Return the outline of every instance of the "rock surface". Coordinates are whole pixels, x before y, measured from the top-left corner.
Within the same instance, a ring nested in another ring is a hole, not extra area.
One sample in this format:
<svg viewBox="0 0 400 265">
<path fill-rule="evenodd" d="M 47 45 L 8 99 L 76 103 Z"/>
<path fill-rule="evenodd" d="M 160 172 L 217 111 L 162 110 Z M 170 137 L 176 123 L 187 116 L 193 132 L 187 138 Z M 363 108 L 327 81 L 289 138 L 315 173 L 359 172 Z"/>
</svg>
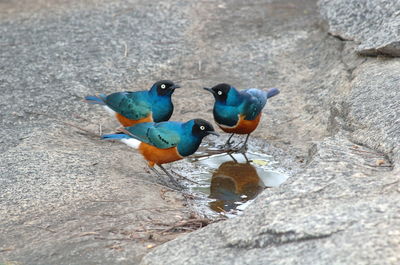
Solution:
<svg viewBox="0 0 400 265">
<path fill-rule="evenodd" d="M 306 35 L 305 39 L 314 41 L 313 45 L 307 46 L 305 41 L 296 47 L 293 53 L 285 54 L 293 61 L 303 54 L 302 63 L 310 68 L 310 75 L 304 78 L 301 93 L 309 96 L 305 101 L 315 109 L 314 118 L 319 117 L 322 127 L 331 133 L 331 137 L 315 141 L 309 152 L 306 166 L 278 189 L 265 191 L 247 210 L 243 216 L 214 225 L 162 245 L 143 259 L 142 264 L 330 264 L 398 264 L 400 260 L 400 216 L 399 212 L 400 192 L 399 148 L 400 124 L 399 59 L 358 57 L 354 52 L 354 42 L 343 42 L 339 48 L 322 34 L 315 35 L 317 30 L 299 24 L 298 29 L 292 32 L 292 36 Z M 319 4 L 323 12 L 332 8 L 328 5 L 339 1 L 323 1 Z M 339 13 L 351 9 L 342 2 L 336 6 Z M 350 21 L 355 29 L 357 21 Z M 295 95 L 296 88 L 292 88 L 291 93 Z M 325 125 L 323 116 L 329 118 Z M 303 107 L 302 111 L 310 111 Z"/>
<path fill-rule="evenodd" d="M 0 1 L 0 88 L 3 95 L 0 99 L 0 263 L 41 264 L 215 264 L 400 264 L 400 149 L 399 58 L 361 57 L 354 51 L 358 44 L 329 36 L 322 26 L 316 0 L 257 0 L 247 3 L 239 0 L 197 1 L 90 1 Z M 264 150 L 295 173 L 281 187 L 264 191 L 242 216 L 217 223 L 154 248 L 147 248 L 173 238 L 145 238 L 138 231 L 153 222 L 172 223 L 190 216 L 190 211 L 180 193 L 167 192 L 145 168 L 141 158 L 120 144 L 99 141 L 95 136 L 60 122 L 64 121 L 94 133 L 111 131 L 118 126 L 98 108 L 79 102 L 84 95 L 95 93 L 144 89 L 156 80 L 166 78 L 179 81 L 183 88 L 174 94 L 175 110 L 172 120 L 185 120 L 197 117 L 211 119 L 211 97 L 200 88 L 227 81 L 238 87 L 279 87 L 282 93 L 268 103 L 263 120 L 253 137 L 270 143 Z M 319 8 L 330 25 L 340 25 L 332 14 L 347 14 L 349 1 L 320 1 Z M 364 32 L 356 17 L 348 22 L 354 32 Z M 372 28 L 365 36 L 373 38 L 378 29 Z M 395 19 L 393 11 L 388 17 Z"/>
<path fill-rule="evenodd" d="M 400 24 L 400 1 L 395 0 L 320 0 L 319 4 L 321 9 L 321 14 L 328 21 L 330 33 L 343 39 L 356 41 L 360 43 L 356 50 L 361 54 L 366 55 L 379 55 L 381 54 L 393 56 L 400 56 L 400 36 L 399 32 Z"/>
</svg>

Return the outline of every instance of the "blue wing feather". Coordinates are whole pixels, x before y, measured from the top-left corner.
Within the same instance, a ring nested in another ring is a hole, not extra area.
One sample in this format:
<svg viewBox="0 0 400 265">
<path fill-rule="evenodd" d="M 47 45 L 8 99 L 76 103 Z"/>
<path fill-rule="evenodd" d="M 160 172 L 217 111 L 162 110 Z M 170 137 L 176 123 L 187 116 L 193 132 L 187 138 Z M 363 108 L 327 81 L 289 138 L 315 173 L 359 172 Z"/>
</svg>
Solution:
<svg viewBox="0 0 400 265">
<path fill-rule="evenodd" d="M 254 120 L 260 113 L 266 104 L 267 100 L 267 92 L 259 89 L 251 88 L 252 89 L 247 89 L 242 92 L 247 98 L 243 106 L 243 114 L 245 115 L 245 119 L 248 120 Z"/>
<path fill-rule="evenodd" d="M 268 90 L 267 93 L 267 98 L 270 98 L 279 94 L 280 93 L 279 89 L 275 88 L 272 88 Z"/>
<path fill-rule="evenodd" d="M 131 136 L 121 133 L 119 134 L 106 134 L 101 136 L 102 139 L 111 140 L 115 140 L 131 138 Z"/>
<path fill-rule="evenodd" d="M 273 88 L 267 91 L 259 90 L 261 89 L 252 88 L 251 89 L 247 89 L 242 91 L 242 95 L 247 98 L 243 106 L 243 114 L 245 115 L 245 119 L 248 120 L 254 120 L 260 113 L 265 106 L 267 102 L 267 99 L 276 95 L 279 94 L 279 90 L 275 88 Z"/>
<path fill-rule="evenodd" d="M 146 123 L 141 123 L 134 126 L 125 128 L 130 134 L 134 138 L 138 140 L 149 144 L 161 149 L 164 149 L 174 147 L 178 145 L 180 141 L 180 137 L 179 132 L 181 129 L 181 123 L 175 122 L 165 122 L 157 123 L 150 122 Z"/>
<path fill-rule="evenodd" d="M 94 96 L 86 96 L 85 99 L 86 102 L 92 104 L 96 104 L 105 105 L 105 104 L 102 98 L 103 95 L 98 96 L 100 97 Z"/>
<path fill-rule="evenodd" d="M 111 94 L 107 96 L 103 99 L 107 106 L 118 113 L 129 119 L 138 120 L 147 117 L 151 112 L 151 103 L 148 97 L 148 93 L 145 91 L 139 91 L 137 92 L 119 92 Z"/>
</svg>

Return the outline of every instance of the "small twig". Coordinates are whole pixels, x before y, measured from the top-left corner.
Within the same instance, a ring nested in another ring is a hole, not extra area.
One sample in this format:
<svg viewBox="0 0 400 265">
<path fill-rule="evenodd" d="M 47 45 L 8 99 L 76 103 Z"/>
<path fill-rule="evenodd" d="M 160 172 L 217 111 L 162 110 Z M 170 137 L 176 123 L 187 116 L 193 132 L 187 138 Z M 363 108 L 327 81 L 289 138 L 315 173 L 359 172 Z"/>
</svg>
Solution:
<svg viewBox="0 0 400 265">
<path fill-rule="evenodd" d="M 382 188 L 387 188 L 385 187 L 391 186 L 397 184 L 399 184 L 400 182 L 400 180 L 396 180 L 398 181 L 394 181 L 394 182 L 383 185 Z"/>
<path fill-rule="evenodd" d="M 182 178 L 194 184 L 199 184 L 201 183 L 192 180 L 182 175 L 171 169 L 170 168 L 171 172 L 172 172 L 181 178 Z"/>
<path fill-rule="evenodd" d="M 91 202 L 100 202 L 98 203 L 107 202 L 112 202 L 117 203 L 131 201 L 133 200 L 88 200 Z"/>
<path fill-rule="evenodd" d="M 124 58 L 126 58 L 128 53 L 128 49 L 127 44 L 125 41 L 122 41 L 122 42 L 124 46 Z"/>
<path fill-rule="evenodd" d="M 92 235 L 97 235 L 100 233 L 94 232 L 84 232 L 76 236 L 80 237 Z"/>
<path fill-rule="evenodd" d="M 224 213 L 227 213 L 227 211 L 226 211 L 222 208 L 219 206 L 215 207 L 220 210 Z"/>
<path fill-rule="evenodd" d="M 276 125 L 281 125 L 292 121 L 301 117 L 299 116 L 301 115 L 294 117 L 287 120 L 281 122 Z"/>
<path fill-rule="evenodd" d="M 384 168 L 382 167 L 390 168 L 394 166 L 390 165 L 375 165 L 367 164 L 365 163 L 366 166 L 368 166 L 376 168 Z"/>
<path fill-rule="evenodd" d="M 191 156 L 189 158 L 196 159 L 205 158 L 203 157 L 208 157 L 216 155 L 227 154 L 231 154 L 235 152 L 235 150 L 230 150 L 231 149 L 227 150 L 205 150 L 206 154 L 203 155 Z"/>
<path fill-rule="evenodd" d="M 384 155 L 377 152 L 373 152 L 369 151 L 361 150 L 354 148 L 349 148 L 350 150 L 358 152 L 367 153 L 377 155 L 382 156 Z"/>
<path fill-rule="evenodd" d="M 123 241 L 132 241 L 132 239 L 130 238 L 114 238 L 98 237 L 94 237 L 94 239 L 106 240 L 110 240 Z"/>
<path fill-rule="evenodd" d="M 3 252 L 11 251 L 15 249 L 12 247 L 8 247 L 10 248 L 6 248 L 0 249 L 0 253 Z"/>
<path fill-rule="evenodd" d="M 102 123 L 100 123 L 99 126 L 99 135 L 103 135 L 102 130 Z"/>
</svg>

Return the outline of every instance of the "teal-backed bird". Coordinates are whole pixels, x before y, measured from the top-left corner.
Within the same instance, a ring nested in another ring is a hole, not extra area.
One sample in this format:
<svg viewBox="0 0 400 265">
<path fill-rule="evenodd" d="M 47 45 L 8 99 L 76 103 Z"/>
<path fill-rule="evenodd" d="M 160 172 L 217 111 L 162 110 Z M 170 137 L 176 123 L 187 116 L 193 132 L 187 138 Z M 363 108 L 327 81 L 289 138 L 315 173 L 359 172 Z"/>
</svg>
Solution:
<svg viewBox="0 0 400 265">
<path fill-rule="evenodd" d="M 214 130 L 213 126 L 207 121 L 200 119 L 194 119 L 186 122 L 180 122 L 170 121 L 157 123 L 151 122 L 141 123 L 131 127 L 120 129 L 121 133 L 103 135 L 102 139 L 118 139 L 130 146 L 138 150 L 148 162 L 151 169 L 157 165 L 169 176 L 174 183 L 176 183 L 174 179 L 165 169 L 162 164 L 173 162 L 179 160 L 196 152 L 204 137 L 211 134 L 218 135 Z"/>
<path fill-rule="evenodd" d="M 98 96 L 86 96 L 85 101 L 89 103 L 103 105 L 111 114 L 115 116 L 120 123 L 125 127 L 132 126 L 139 123 L 148 122 L 156 122 L 169 121 L 174 109 L 171 97 L 176 88 L 180 87 L 169 80 L 161 80 L 152 85 L 149 91 L 123 92 L 118 92 L 107 95 L 102 94 Z"/>
<path fill-rule="evenodd" d="M 259 90 L 261 89 L 252 88 L 239 91 L 235 88 L 228 84 L 222 83 L 210 88 L 203 88 L 212 93 L 215 99 L 213 111 L 214 118 L 217 124 L 223 131 L 231 134 L 226 143 L 229 147 L 230 141 L 234 134 L 248 134 L 243 145 L 238 151 L 245 152 L 247 146 L 247 142 L 250 135 L 257 127 L 261 118 L 262 110 L 265 106 L 267 102 L 267 99 L 279 94 L 279 90 L 276 88 L 272 88 L 267 91 Z"/>
</svg>

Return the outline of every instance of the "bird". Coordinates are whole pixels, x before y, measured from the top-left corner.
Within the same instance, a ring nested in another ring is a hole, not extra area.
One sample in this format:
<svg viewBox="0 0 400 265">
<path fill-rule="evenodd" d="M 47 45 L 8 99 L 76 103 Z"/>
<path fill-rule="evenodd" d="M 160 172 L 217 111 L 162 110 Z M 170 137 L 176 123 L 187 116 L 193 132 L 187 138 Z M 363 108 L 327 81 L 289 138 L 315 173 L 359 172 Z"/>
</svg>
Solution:
<svg viewBox="0 0 400 265">
<path fill-rule="evenodd" d="M 215 99 L 213 110 L 214 119 L 217 124 L 223 131 L 231 134 L 226 143 L 225 146 L 230 146 L 231 142 L 230 141 L 234 134 L 247 134 L 245 141 L 241 148 L 240 148 L 235 151 L 243 153 L 247 150 L 247 142 L 251 133 L 257 128 L 262 114 L 262 110 L 265 106 L 268 98 L 278 95 L 281 92 L 276 88 L 272 88 L 267 91 L 255 88 L 245 89 L 240 91 L 230 85 L 225 83 L 221 83 L 211 88 L 204 87 L 204 89 L 212 93 Z"/>
<path fill-rule="evenodd" d="M 98 96 L 86 96 L 84 101 L 88 103 L 101 105 L 110 113 L 115 116 L 122 126 L 126 127 L 145 122 L 156 122 L 169 121 L 174 109 L 171 97 L 176 88 L 180 88 L 181 87 L 169 80 L 162 80 L 153 84 L 149 91 L 141 91 L 131 92 L 129 91 L 112 93 L 108 95 L 102 94 Z"/>
<path fill-rule="evenodd" d="M 126 144 L 138 150 L 147 161 L 150 168 L 153 169 L 156 164 L 159 167 L 164 171 L 174 184 L 178 186 L 176 181 L 162 165 L 179 160 L 196 152 L 204 137 L 211 134 L 218 136 L 213 127 L 210 123 L 202 119 L 193 119 L 186 122 L 168 121 L 158 123 L 152 122 L 141 123 L 134 126 L 120 129 L 120 133 L 103 135 L 101 139 L 116 140 L 120 140 Z"/>
</svg>

